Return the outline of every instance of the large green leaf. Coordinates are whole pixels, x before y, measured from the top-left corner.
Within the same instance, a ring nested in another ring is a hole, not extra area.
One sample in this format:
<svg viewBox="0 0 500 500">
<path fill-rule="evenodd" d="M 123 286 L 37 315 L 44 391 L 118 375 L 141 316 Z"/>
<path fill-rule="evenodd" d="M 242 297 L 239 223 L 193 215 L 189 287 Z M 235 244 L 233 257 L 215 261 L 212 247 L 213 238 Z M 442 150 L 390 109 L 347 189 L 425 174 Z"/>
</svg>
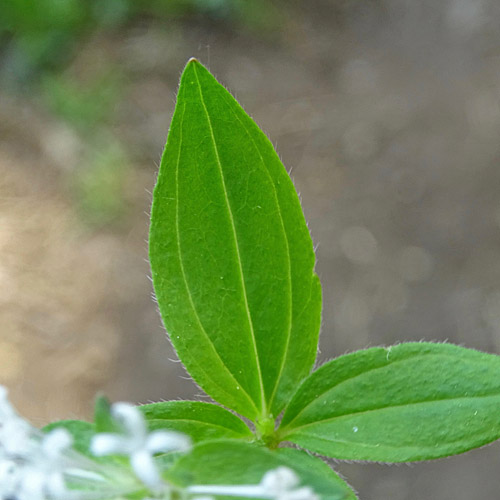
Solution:
<svg viewBox="0 0 500 500">
<path fill-rule="evenodd" d="M 204 441 L 224 438 L 247 439 L 252 439 L 253 434 L 242 420 L 225 409 L 211 403 L 188 401 L 170 401 L 143 405 L 138 408 L 145 414 L 149 430 L 167 429 L 182 432 L 190 436 L 194 443 Z"/>
<path fill-rule="evenodd" d="M 319 495 L 322 500 L 350 500 L 356 497 L 344 481 L 337 476 L 331 469 L 327 472 L 324 463 L 298 450 L 290 450 L 286 452 L 277 451 L 273 452 L 253 444 L 236 441 L 214 441 L 197 445 L 190 454 L 179 459 L 167 473 L 170 480 L 181 486 L 218 484 L 219 485 L 234 485 L 257 484 L 261 481 L 265 473 L 280 466 L 285 466 L 295 471 L 301 480 L 301 485 L 309 486 Z"/>
<path fill-rule="evenodd" d="M 374 348 L 346 355 L 325 364 L 309 377 L 299 389 L 284 414 L 279 436 L 316 452 L 339 459 L 396 462 L 430 459 L 457 454 L 493 441 L 500 438 L 500 357 L 448 344 L 410 343 L 387 348 Z"/>
<path fill-rule="evenodd" d="M 234 99 L 199 62 L 191 59 L 182 75 L 176 107 L 153 198 L 150 238 L 150 254 L 153 282 L 163 320 L 180 358 L 199 385 L 216 400 L 250 418 L 266 417 L 270 414 L 277 415 L 296 386 L 309 372 L 315 359 L 320 318 L 321 300 L 320 284 L 313 271 L 315 260 L 312 244 L 294 187 L 270 142 Z"/>
</svg>

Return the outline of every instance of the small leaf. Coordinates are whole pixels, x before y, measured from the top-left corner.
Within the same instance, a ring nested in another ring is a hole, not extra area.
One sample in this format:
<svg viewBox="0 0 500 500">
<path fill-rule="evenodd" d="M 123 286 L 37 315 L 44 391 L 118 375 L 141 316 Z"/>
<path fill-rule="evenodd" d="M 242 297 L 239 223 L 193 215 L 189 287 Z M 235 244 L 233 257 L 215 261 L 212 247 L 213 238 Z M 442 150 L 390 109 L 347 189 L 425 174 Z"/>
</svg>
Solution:
<svg viewBox="0 0 500 500">
<path fill-rule="evenodd" d="M 432 459 L 459 453 L 492 442 L 500 437 L 500 357 L 448 344 L 409 343 L 387 348 L 374 348 L 342 356 L 322 366 L 305 381 L 292 400 L 283 417 L 280 433 L 282 439 L 289 440 L 311 450 L 337 459 L 399 462 Z"/>
<path fill-rule="evenodd" d="M 297 385 L 311 370 L 316 354 L 321 307 L 321 287 L 313 271 L 315 260 L 312 244 L 294 187 L 270 142 L 234 99 L 199 62 L 191 59 L 182 75 L 176 107 L 153 198 L 150 238 L 150 254 L 153 282 L 162 317 L 178 355 L 199 385 L 216 400 L 249 418 L 276 416 Z"/>
<path fill-rule="evenodd" d="M 324 476 L 325 480 L 329 482 L 334 483 L 346 492 L 345 500 L 357 500 L 356 494 L 346 482 L 327 464 L 317 457 L 305 451 L 292 448 L 280 448 L 275 451 L 283 460 L 289 460 L 289 467 L 301 472 L 305 484 L 308 484 L 307 476 L 311 471 L 316 476 L 320 474 Z M 310 482 L 314 482 L 313 478 Z"/>
<path fill-rule="evenodd" d="M 111 404 L 108 398 L 102 395 L 97 395 L 94 408 L 94 420 L 96 432 L 102 433 L 103 432 L 110 432 L 112 433 L 121 431 L 121 429 L 111 414 Z"/>
<path fill-rule="evenodd" d="M 215 441 L 208 443 L 203 443 L 194 447 L 191 453 L 181 458 L 167 473 L 169 478 L 180 486 L 217 484 L 222 485 L 248 485 L 260 483 L 265 473 L 280 466 L 286 466 L 295 471 L 301 480 L 301 485 L 311 487 L 324 500 L 350 500 L 354 498 L 352 490 L 332 471 L 327 474 L 324 468 L 325 464 L 311 457 L 306 458 L 304 453 L 297 450 L 274 452 L 256 445 L 237 441 Z"/>
<path fill-rule="evenodd" d="M 190 436 L 194 443 L 210 440 L 226 438 L 243 439 L 252 439 L 253 434 L 244 422 L 239 418 L 223 408 L 210 403 L 190 401 L 170 401 L 143 405 L 138 408 L 145 414 L 149 430 L 167 429 L 182 432 Z"/>
<path fill-rule="evenodd" d="M 67 430 L 73 438 L 73 448 L 82 454 L 90 457 L 95 460 L 95 457 L 90 452 L 90 442 L 95 433 L 95 426 L 92 424 L 84 421 L 76 420 L 64 420 L 55 422 L 49 424 L 42 429 L 45 434 L 57 428 L 63 428 Z"/>
</svg>

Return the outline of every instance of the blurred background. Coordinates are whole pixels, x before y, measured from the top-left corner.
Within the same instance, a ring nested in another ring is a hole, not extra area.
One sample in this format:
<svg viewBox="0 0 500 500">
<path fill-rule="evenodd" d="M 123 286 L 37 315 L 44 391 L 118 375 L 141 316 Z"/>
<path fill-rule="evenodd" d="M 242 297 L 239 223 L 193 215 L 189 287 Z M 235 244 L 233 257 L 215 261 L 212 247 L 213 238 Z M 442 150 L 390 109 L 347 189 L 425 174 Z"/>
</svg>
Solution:
<svg viewBox="0 0 500 500">
<path fill-rule="evenodd" d="M 1 0 L 0 5 L 0 383 L 7 385 L 19 410 L 39 426 L 55 418 L 90 417 L 95 392 L 103 391 L 113 399 L 137 402 L 200 397 L 200 391 L 187 377 L 167 340 L 151 296 L 146 244 L 151 193 L 173 110 L 179 75 L 189 56 L 197 57 L 233 92 L 275 144 L 300 193 L 315 244 L 325 297 L 319 362 L 356 349 L 408 340 L 445 340 L 500 354 L 500 4 L 495 0 L 188 0 Z M 366 500 L 390 500 L 498 498 L 500 449 L 498 444 L 459 457 L 408 467 L 344 464 L 337 466 Z"/>
</svg>

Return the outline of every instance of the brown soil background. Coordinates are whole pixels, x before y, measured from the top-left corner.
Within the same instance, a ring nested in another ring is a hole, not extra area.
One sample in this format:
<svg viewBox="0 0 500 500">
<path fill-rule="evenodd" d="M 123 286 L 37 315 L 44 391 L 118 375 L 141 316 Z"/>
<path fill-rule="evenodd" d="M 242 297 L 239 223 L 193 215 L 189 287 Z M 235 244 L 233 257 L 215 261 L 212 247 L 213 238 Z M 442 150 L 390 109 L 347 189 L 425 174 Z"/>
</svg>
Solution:
<svg viewBox="0 0 500 500">
<path fill-rule="evenodd" d="M 129 215 L 121 226 L 90 230 L 82 225 L 67 182 L 68 172 L 77 168 L 88 144 L 64 122 L 47 113 L 37 100 L 16 97 L 2 90 L 0 96 L 0 382 L 8 386 L 19 410 L 39 426 L 56 418 L 90 417 L 95 392 L 104 391 L 111 399 L 137 402 L 203 397 L 181 367 L 165 335 L 151 295 L 147 258 L 148 210 L 157 167 L 173 109 L 178 78 L 187 58 L 197 56 L 231 90 L 272 140 L 295 181 L 317 249 L 317 268 L 323 284 L 324 308 L 319 363 L 351 350 L 408 340 L 445 340 L 500 354 L 500 56 L 499 7 L 494 1 L 453 0 L 448 2 L 408 1 L 298 3 L 280 20 L 279 33 L 262 36 L 202 19 L 166 25 L 151 21 L 134 24 L 119 34 L 95 36 L 83 45 L 71 70 L 83 79 L 93 64 L 115 63 L 126 74 L 126 90 L 108 126 L 128 147 L 131 168 L 123 188 Z M 458 457 L 413 466 L 337 465 L 365 500 L 390 500 L 499 498 L 500 446 L 496 444 Z"/>
</svg>

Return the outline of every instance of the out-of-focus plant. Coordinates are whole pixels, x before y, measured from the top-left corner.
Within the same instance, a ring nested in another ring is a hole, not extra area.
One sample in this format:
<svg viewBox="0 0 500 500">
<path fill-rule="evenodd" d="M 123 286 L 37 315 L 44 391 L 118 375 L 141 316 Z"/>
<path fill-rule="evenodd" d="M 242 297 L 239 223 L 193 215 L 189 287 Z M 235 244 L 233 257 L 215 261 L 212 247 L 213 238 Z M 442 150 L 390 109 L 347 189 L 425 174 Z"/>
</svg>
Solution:
<svg viewBox="0 0 500 500">
<path fill-rule="evenodd" d="M 160 430 L 149 431 L 144 416 L 138 408 L 126 403 L 117 403 L 111 406 L 101 399 L 97 403 L 95 424 L 73 421 L 63 421 L 46 427 L 43 434 L 18 415 L 7 399 L 7 390 L 0 385 L 0 500 L 154 500 L 206 500 L 221 496 L 275 500 L 320 500 L 311 487 L 299 483 L 311 482 L 333 500 L 341 498 L 334 492 L 341 491 L 324 470 L 316 474 L 306 470 L 308 456 L 296 451 L 296 462 L 293 466 L 288 456 L 278 457 L 243 442 L 232 451 L 234 456 L 244 453 L 241 459 L 246 463 L 239 481 L 222 469 L 225 461 L 224 453 L 206 452 L 200 456 L 197 449 L 197 467 L 192 465 L 192 441 L 189 436 L 176 431 Z M 198 465 L 204 465 L 202 474 Z"/>
<path fill-rule="evenodd" d="M 92 135 L 96 126 L 105 124 L 112 115 L 115 105 L 121 95 L 122 87 L 119 71 L 103 71 L 88 81 L 82 82 L 65 73 L 52 73 L 45 75 L 42 79 L 42 99 L 54 113 L 76 129 L 80 133 L 87 136 Z"/>
<path fill-rule="evenodd" d="M 108 225 L 118 225 L 128 213 L 129 206 L 127 202 L 134 173 L 126 154 L 118 141 L 109 136 L 107 141 L 96 142 L 94 150 L 88 152 L 84 162 L 72 177 L 71 181 L 75 198 L 77 210 L 83 220 L 88 226 L 96 228 Z"/>
<path fill-rule="evenodd" d="M 224 20 L 237 26 L 244 26 L 258 30 L 266 30 L 277 22 L 279 18 L 277 6 L 263 0 L 105 0 L 1 0 L 0 5 L 0 58 L 3 68 L 1 79 L 12 88 L 35 83 L 40 74 L 59 70 L 71 61 L 80 41 L 85 37 L 100 30 L 106 30 L 122 28 L 139 16 L 162 22 L 170 20 L 201 17 L 216 20 Z"/>
<path fill-rule="evenodd" d="M 2 81 L 13 87 L 35 83 L 40 74 L 58 70 L 70 62 L 81 38 L 90 32 L 103 27 L 109 27 L 125 21 L 128 11 L 126 2 L 115 0 L 108 2 L 69 0 L 6 0 L 0 3 L 0 39 L 2 47 L 1 56 L 3 64 Z M 113 8 L 104 9 L 98 4 L 113 4 Z"/>
<path fill-rule="evenodd" d="M 84 222 L 93 226 L 117 222 L 123 214 L 127 203 L 121 187 L 130 173 L 127 167 L 127 146 L 115 135 L 109 145 L 104 145 L 100 137 L 113 135 L 105 128 L 112 119 L 115 106 L 125 91 L 123 70 L 111 63 L 102 68 L 95 68 L 82 78 L 78 71 L 73 71 L 72 64 L 86 40 L 97 35 L 126 29 L 136 21 L 147 21 L 167 29 L 175 22 L 197 21 L 218 23 L 254 31 L 272 33 L 280 18 L 278 9 L 274 3 L 262 0 L 1 0 L 0 5 L 0 84 L 11 92 L 25 94 L 36 99 L 54 115 L 81 136 L 89 151 L 74 169 L 68 170 L 70 181 L 76 188 L 78 208 Z M 121 161 L 116 160 L 118 150 Z"/>
</svg>

